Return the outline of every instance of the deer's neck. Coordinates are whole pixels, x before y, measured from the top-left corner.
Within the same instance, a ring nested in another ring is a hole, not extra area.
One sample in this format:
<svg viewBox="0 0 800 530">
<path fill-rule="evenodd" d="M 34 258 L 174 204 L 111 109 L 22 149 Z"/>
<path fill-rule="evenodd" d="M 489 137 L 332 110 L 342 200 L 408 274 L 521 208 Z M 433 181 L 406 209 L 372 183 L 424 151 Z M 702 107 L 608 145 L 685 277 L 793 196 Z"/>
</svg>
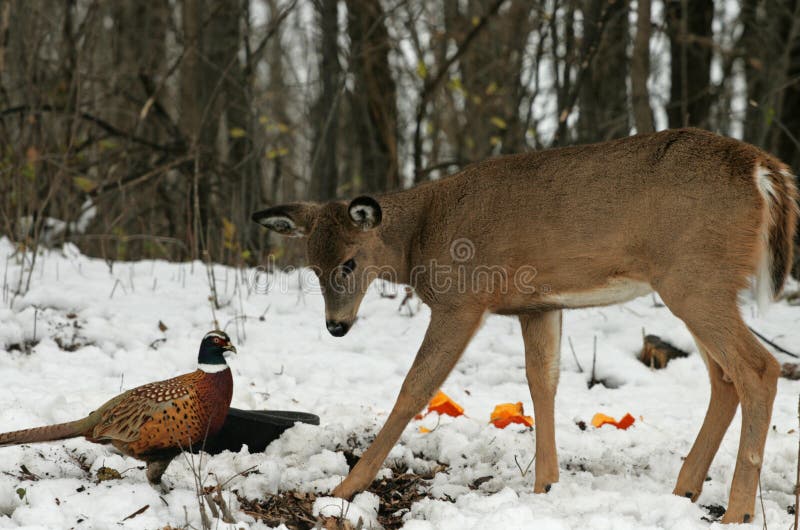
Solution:
<svg viewBox="0 0 800 530">
<path fill-rule="evenodd" d="M 414 246 L 422 219 L 426 208 L 428 186 L 423 185 L 411 189 L 385 195 L 378 198 L 384 211 L 384 222 L 381 226 L 379 236 L 383 243 L 384 251 L 383 265 L 394 270 L 399 283 L 409 284 L 411 272 L 414 266 L 413 259 L 415 252 Z"/>
</svg>

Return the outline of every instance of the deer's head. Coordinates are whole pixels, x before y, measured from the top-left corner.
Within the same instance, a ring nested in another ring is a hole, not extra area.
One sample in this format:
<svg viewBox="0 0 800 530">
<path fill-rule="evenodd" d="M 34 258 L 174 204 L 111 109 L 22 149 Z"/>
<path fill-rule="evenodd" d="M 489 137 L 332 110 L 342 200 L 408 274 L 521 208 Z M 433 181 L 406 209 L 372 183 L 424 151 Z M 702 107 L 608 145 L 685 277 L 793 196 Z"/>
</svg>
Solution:
<svg viewBox="0 0 800 530">
<path fill-rule="evenodd" d="M 382 221 L 382 209 L 373 197 L 361 196 L 348 203 L 342 202 L 314 203 L 300 202 L 277 206 L 254 213 L 252 219 L 268 229 L 285 236 L 306 238 L 308 264 L 318 276 L 326 308 L 326 327 L 333 336 L 340 337 L 346 334 L 355 320 L 359 306 L 370 284 L 378 275 L 379 258 L 383 244 L 375 230 Z"/>
</svg>

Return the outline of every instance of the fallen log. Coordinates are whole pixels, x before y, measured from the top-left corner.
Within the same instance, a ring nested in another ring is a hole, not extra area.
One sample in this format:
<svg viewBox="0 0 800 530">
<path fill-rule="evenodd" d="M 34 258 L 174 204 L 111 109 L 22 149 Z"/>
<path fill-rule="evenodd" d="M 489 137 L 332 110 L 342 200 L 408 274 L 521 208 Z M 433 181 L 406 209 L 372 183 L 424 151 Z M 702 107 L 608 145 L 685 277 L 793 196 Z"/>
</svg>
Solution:
<svg viewBox="0 0 800 530">
<path fill-rule="evenodd" d="M 639 360 L 644 364 L 655 369 L 661 369 L 667 366 L 669 361 L 676 358 L 687 357 L 689 353 L 678 348 L 655 335 L 646 335 L 644 339 L 643 347 L 638 356 Z"/>
</svg>

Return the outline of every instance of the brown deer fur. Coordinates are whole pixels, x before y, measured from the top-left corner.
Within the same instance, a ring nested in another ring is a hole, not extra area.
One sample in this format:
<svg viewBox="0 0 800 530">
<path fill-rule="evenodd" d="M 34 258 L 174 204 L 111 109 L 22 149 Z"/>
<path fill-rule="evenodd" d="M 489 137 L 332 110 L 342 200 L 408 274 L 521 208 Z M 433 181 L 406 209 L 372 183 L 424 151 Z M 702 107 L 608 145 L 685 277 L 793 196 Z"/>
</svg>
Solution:
<svg viewBox="0 0 800 530">
<path fill-rule="evenodd" d="M 300 203 L 278 206 L 253 214 L 254 221 L 285 235 L 307 237 L 308 260 L 320 276 L 329 331 L 341 337 L 352 324 L 368 284 L 378 275 L 413 287 L 432 312 L 429 328 L 385 426 L 334 495 L 347 498 L 368 487 L 405 426 L 443 383 L 487 312 L 519 316 L 526 351 L 526 368 L 537 424 L 534 492 L 546 492 L 558 478 L 553 409 L 558 373 L 562 309 L 617 303 L 655 290 L 673 313 L 687 324 L 707 365 L 711 382 L 711 399 L 703 426 L 681 469 L 674 493 L 696 501 L 712 460 L 740 401 L 743 413 L 740 445 L 725 523 L 752 520 L 756 489 L 780 366 L 743 324 L 737 304 L 738 293 L 755 277 L 763 299 L 774 297 L 780 290 L 789 267 L 797 212 L 795 183 L 787 167 L 768 154 L 748 144 L 696 129 L 680 129 L 600 143 L 501 157 L 477 163 L 447 178 L 377 198 L 361 197 L 352 202 Z"/>
</svg>

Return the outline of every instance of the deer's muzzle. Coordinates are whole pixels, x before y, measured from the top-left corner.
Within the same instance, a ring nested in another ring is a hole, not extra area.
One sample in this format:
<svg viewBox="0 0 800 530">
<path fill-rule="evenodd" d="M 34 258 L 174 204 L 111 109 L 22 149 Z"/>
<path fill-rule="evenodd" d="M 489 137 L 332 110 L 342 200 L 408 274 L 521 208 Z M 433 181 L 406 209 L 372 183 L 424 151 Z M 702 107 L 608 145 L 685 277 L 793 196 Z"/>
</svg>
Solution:
<svg viewBox="0 0 800 530">
<path fill-rule="evenodd" d="M 350 324 L 345 322 L 329 320 L 325 322 L 328 332 L 335 337 L 342 337 L 348 332 L 350 328 Z"/>
</svg>

